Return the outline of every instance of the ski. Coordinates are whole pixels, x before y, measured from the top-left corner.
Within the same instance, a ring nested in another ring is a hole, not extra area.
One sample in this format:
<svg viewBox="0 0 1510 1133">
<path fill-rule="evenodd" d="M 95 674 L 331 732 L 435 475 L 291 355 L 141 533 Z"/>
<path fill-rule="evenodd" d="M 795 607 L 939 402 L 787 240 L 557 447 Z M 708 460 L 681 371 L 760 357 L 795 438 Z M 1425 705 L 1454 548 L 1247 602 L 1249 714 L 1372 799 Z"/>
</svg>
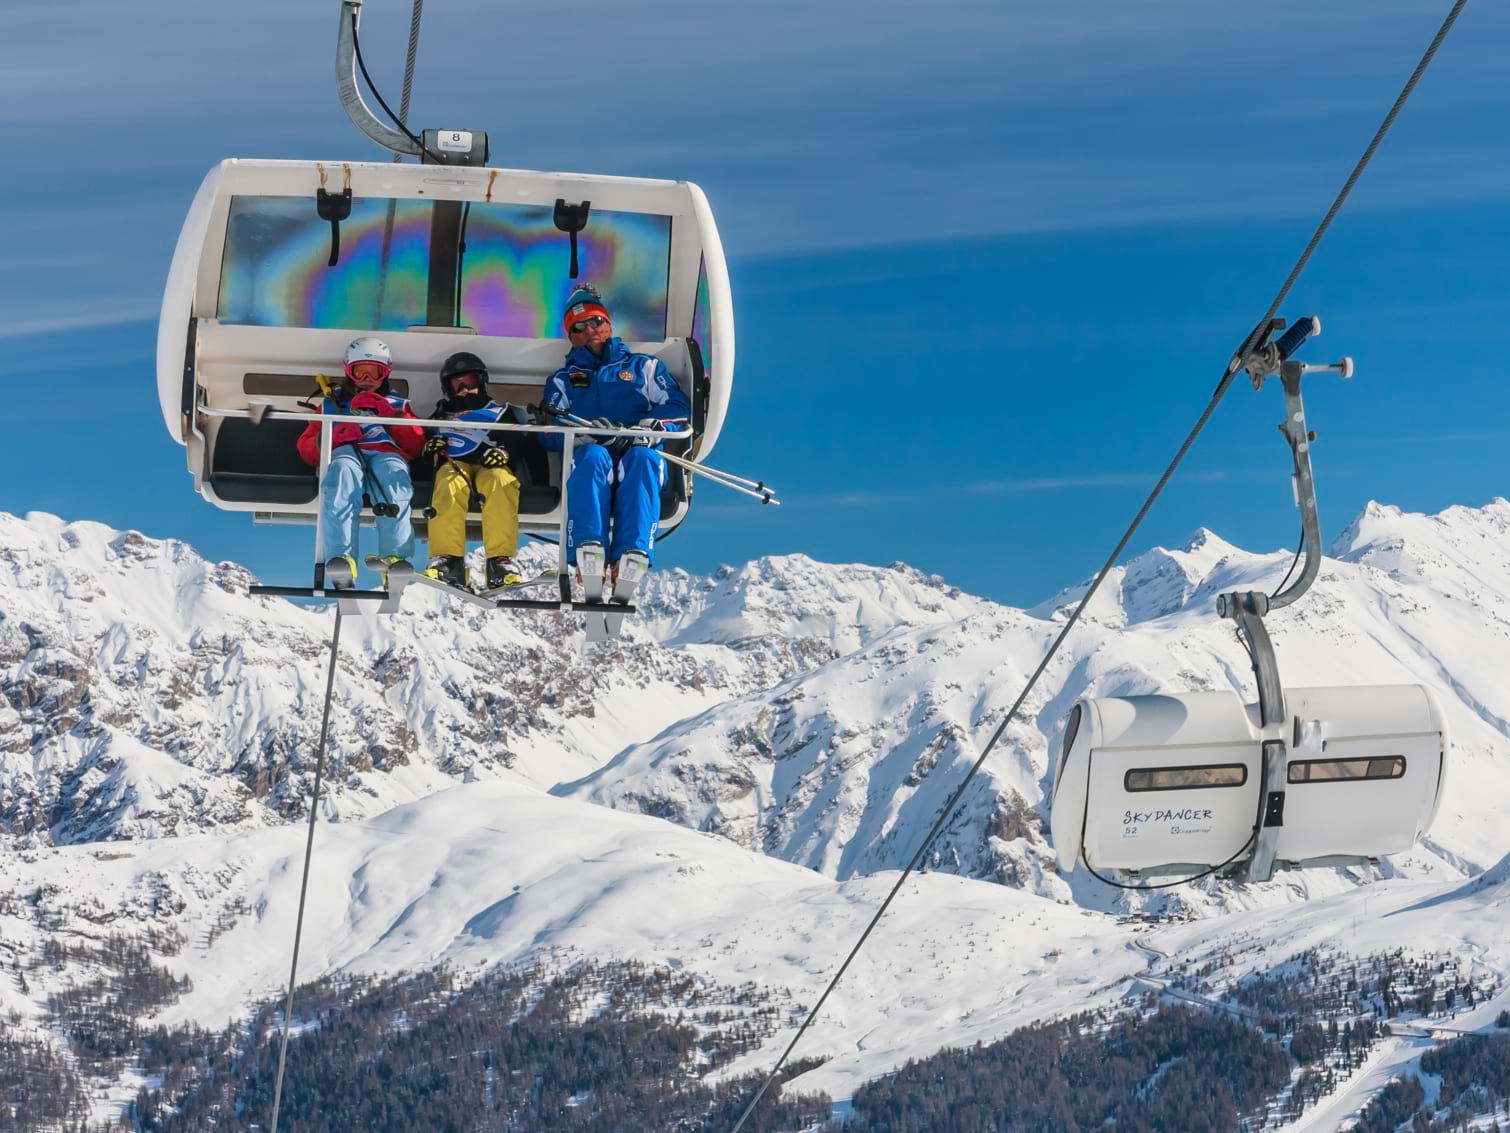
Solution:
<svg viewBox="0 0 1510 1133">
<path fill-rule="evenodd" d="M 604 547 L 598 543 L 583 543 L 577 549 L 576 561 L 583 585 L 585 600 L 590 603 L 603 602 L 605 571 Z"/>
<path fill-rule="evenodd" d="M 649 560 L 643 553 L 632 551 L 625 553 L 621 558 L 610 600 L 612 604 L 627 605 L 631 600 L 640 582 L 649 571 Z"/>
<path fill-rule="evenodd" d="M 556 583 L 558 576 L 555 571 L 551 570 L 530 578 L 524 579 L 517 583 L 505 585 L 500 587 L 476 589 L 471 592 L 483 597 L 493 598 L 515 592 L 533 589 L 542 586 Z"/>
</svg>

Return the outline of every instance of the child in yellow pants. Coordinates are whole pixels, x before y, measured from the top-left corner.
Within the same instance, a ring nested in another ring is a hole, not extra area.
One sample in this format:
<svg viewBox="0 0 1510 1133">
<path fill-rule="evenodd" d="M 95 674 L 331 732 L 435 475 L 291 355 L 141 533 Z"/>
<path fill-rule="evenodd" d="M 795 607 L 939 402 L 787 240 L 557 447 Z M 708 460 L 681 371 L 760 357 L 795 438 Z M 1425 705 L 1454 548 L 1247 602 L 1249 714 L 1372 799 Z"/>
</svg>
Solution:
<svg viewBox="0 0 1510 1133">
<path fill-rule="evenodd" d="M 423 452 L 442 462 L 437 470 L 431 499 L 435 514 L 429 524 L 430 563 L 424 574 L 454 586 L 465 587 L 466 524 L 471 495 L 474 490 L 483 497 L 482 523 L 486 565 L 485 589 L 493 590 L 522 583 L 522 576 L 513 558 L 518 548 L 520 482 L 510 470 L 508 452 L 498 443 L 499 434 L 481 430 L 440 428 L 427 442 Z M 504 418 L 509 406 L 493 401 L 487 390 L 488 373 L 485 364 L 474 353 L 462 351 L 449 356 L 442 367 L 440 377 L 444 396 L 432 414 L 433 418 L 496 423 Z"/>
</svg>

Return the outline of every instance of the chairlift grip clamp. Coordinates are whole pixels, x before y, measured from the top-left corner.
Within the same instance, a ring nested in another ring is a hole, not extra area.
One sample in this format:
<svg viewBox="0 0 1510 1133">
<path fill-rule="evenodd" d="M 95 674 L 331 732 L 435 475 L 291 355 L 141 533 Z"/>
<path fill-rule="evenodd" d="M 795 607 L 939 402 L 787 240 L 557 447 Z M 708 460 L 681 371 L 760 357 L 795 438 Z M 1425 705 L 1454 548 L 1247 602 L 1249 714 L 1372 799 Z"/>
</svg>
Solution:
<svg viewBox="0 0 1510 1133">
<path fill-rule="evenodd" d="M 1256 391 L 1270 375 L 1283 372 L 1293 354 L 1308 338 L 1320 335 L 1321 321 L 1318 316 L 1310 315 L 1300 319 L 1277 339 L 1269 340 L 1272 334 L 1286 326 L 1284 320 L 1272 320 L 1258 346 L 1251 351 L 1245 368 L 1249 375 L 1253 387 Z"/>
</svg>

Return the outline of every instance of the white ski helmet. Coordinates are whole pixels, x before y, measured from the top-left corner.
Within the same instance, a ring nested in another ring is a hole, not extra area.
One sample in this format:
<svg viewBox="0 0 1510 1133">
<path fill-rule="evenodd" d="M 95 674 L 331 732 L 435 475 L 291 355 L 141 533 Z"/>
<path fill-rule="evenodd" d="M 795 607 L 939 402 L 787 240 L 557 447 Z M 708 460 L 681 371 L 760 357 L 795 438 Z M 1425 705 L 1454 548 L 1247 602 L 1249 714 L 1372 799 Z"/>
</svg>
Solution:
<svg viewBox="0 0 1510 1133">
<path fill-rule="evenodd" d="M 363 336 L 352 341 L 346 349 L 343 364 L 344 373 L 350 379 L 353 365 L 362 362 L 373 362 L 382 366 L 384 380 L 391 373 L 392 363 L 391 353 L 387 344 L 382 340 L 374 336 Z"/>
</svg>

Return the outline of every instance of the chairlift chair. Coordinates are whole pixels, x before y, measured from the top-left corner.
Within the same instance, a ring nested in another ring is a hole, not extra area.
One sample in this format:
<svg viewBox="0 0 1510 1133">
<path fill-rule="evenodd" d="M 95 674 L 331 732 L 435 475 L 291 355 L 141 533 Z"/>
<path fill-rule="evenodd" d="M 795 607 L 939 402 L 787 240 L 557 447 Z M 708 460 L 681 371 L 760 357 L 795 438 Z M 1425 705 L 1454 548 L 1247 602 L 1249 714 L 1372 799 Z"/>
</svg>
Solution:
<svg viewBox="0 0 1510 1133">
<path fill-rule="evenodd" d="M 1051 825 L 1059 866 L 1068 873 L 1082 860 L 1097 871 L 1117 871 L 1147 877 L 1203 872 L 1238 862 L 1250 849 L 1265 806 L 1265 742 L 1259 704 L 1243 704 L 1234 691 L 1081 699 L 1067 718 L 1053 785 Z M 1294 688 L 1285 693 L 1291 715 L 1285 753 L 1285 794 L 1275 848 L 1276 867 L 1352 864 L 1407 850 L 1428 831 L 1440 807 L 1448 749 L 1448 728 L 1438 700 L 1425 685 Z"/>
<path fill-rule="evenodd" d="M 1432 691 L 1420 685 L 1283 689 L 1276 657 L 1262 618 L 1302 597 L 1319 573 L 1322 543 L 1309 450 L 1315 437 L 1307 427 L 1300 386 L 1306 373 L 1329 371 L 1352 377 L 1351 358 L 1329 366 L 1308 365 L 1289 359 L 1305 339 L 1320 332 L 1320 320 L 1309 316 L 1272 342 L 1285 323 L 1277 319 L 1258 329 L 1232 367 L 1246 369 L 1256 389 L 1276 374 L 1283 384 L 1287 414 L 1280 427 L 1292 451 L 1295 499 L 1302 515 L 1304 567 L 1293 583 L 1277 593 L 1243 592 L 1220 595 L 1216 612 L 1233 620 L 1250 653 L 1258 689 L 1258 702 L 1246 705 L 1231 691 L 1080 699 L 1066 718 L 1052 787 L 1050 819 L 1058 863 L 1066 873 L 1083 863 L 1100 878 L 1104 869 L 1139 880 L 1169 875 L 1201 876 L 1227 869 L 1246 882 L 1268 880 L 1277 868 L 1358 864 L 1408 849 L 1428 831 L 1440 807 L 1450 743 L 1445 717 Z"/>
<path fill-rule="evenodd" d="M 565 552 L 566 479 L 577 428 L 528 416 L 568 349 L 559 317 L 573 283 L 589 278 L 600 288 L 619 336 L 633 349 L 661 359 L 692 405 L 691 436 L 664 439 L 670 466 L 660 498 L 659 536 L 674 530 L 689 513 L 693 471 L 727 482 L 740 479 L 704 467 L 727 415 L 736 345 L 727 268 L 712 212 L 701 189 L 689 182 L 492 168 L 486 132 L 426 129 L 415 135 L 403 121 L 380 122 L 362 97 L 356 72 L 368 78 L 357 37 L 363 0 L 340 0 L 335 79 L 341 103 L 355 125 L 378 144 L 421 163 L 226 159 L 208 173 L 192 203 L 173 256 L 161 310 L 157 357 L 158 392 L 166 428 L 185 449 L 197 492 L 222 509 L 251 512 L 257 521 L 316 524 L 313 587 L 256 587 L 262 593 L 379 601 L 394 610 L 408 584 L 434 581 L 393 569 L 384 591 L 327 590 L 319 493 L 337 415 L 323 414 L 320 469 L 306 467 L 294 447 L 322 372 L 335 371 L 348 341 L 378 331 L 392 350 L 394 391 L 408 396 L 422 420 L 440 397 L 441 361 L 463 345 L 488 365 L 492 396 L 515 407 L 513 421 L 462 426 L 500 432 L 521 482 L 520 531 L 557 537 L 560 602 L 475 600 L 518 609 L 574 609 Z M 413 520 L 423 534 L 432 484 L 422 461 L 414 471 Z M 589 641 L 616 636 L 623 614 L 601 615 L 590 601 Z M 563 432 L 564 451 L 549 454 L 524 433 Z M 763 482 L 735 489 L 773 503 Z M 474 509 L 468 535 L 482 534 Z"/>
<path fill-rule="evenodd" d="M 337 371 L 344 346 L 358 334 L 379 332 L 394 353 L 394 383 L 424 416 L 441 395 L 437 371 L 446 355 L 465 347 L 488 363 L 494 396 L 519 407 L 536 401 L 568 348 L 558 320 L 578 255 L 581 275 L 597 284 L 614 315 L 615 331 L 634 349 L 660 357 L 687 394 L 694 410 L 691 456 L 701 461 L 713 450 L 727 411 L 733 379 L 734 326 L 727 270 L 713 215 L 700 188 L 687 182 L 416 164 L 229 159 L 209 171 L 189 210 L 174 254 L 161 310 L 157 357 L 158 389 L 165 427 L 185 449 L 196 490 L 219 508 L 250 512 L 262 522 L 313 522 L 318 509 L 316 474 L 293 451 L 301 422 L 277 418 L 315 390 L 315 373 Z M 521 502 L 521 529 L 545 534 L 559 529 L 560 462 L 530 447 Z M 684 521 L 691 496 L 683 477 L 674 474 L 663 502 L 662 535 Z M 579 234 L 558 228 L 559 206 L 590 206 Z M 328 201 L 350 191 L 349 212 L 333 220 Z M 422 523 L 429 483 L 417 482 L 416 519 Z"/>
</svg>

